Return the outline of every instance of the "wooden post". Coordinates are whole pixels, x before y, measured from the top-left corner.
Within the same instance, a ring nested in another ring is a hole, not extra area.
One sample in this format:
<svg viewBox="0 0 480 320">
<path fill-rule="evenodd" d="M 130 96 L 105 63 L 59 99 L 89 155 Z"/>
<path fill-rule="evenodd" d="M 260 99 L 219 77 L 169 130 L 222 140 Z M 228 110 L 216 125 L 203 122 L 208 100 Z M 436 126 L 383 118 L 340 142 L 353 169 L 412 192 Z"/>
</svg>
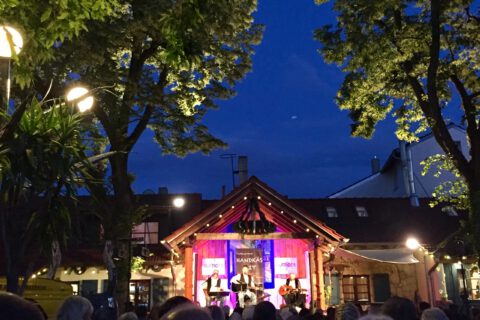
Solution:
<svg viewBox="0 0 480 320">
<path fill-rule="evenodd" d="M 184 261 L 185 267 L 185 297 L 189 299 L 193 299 L 193 276 L 194 278 L 193 271 L 193 248 L 190 246 L 186 246 L 185 249 Z"/>
<path fill-rule="evenodd" d="M 317 279 L 316 284 L 316 290 L 315 290 L 317 294 L 315 298 L 317 307 L 323 310 L 326 310 L 326 306 L 324 292 L 324 282 L 323 259 L 323 252 L 320 246 L 315 246 L 315 252 L 316 274 Z"/>
</svg>

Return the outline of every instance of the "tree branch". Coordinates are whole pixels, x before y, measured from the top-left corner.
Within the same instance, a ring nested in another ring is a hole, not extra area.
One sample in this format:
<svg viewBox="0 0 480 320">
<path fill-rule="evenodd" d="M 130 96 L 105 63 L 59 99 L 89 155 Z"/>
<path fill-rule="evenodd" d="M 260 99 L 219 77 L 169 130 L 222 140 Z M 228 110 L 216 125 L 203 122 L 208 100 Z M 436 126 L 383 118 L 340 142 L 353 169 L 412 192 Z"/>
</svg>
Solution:
<svg viewBox="0 0 480 320">
<path fill-rule="evenodd" d="M 146 106 L 143 114 L 130 136 L 127 139 L 127 150 L 131 150 L 136 142 L 144 131 L 150 120 L 154 110 L 154 106 L 150 104 Z M 163 91 L 167 85 L 167 81 L 168 69 L 165 67 L 161 73 L 160 78 L 157 85 L 159 88 L 160 96 L 160 100 L 163 96 Z"/>
</svg>

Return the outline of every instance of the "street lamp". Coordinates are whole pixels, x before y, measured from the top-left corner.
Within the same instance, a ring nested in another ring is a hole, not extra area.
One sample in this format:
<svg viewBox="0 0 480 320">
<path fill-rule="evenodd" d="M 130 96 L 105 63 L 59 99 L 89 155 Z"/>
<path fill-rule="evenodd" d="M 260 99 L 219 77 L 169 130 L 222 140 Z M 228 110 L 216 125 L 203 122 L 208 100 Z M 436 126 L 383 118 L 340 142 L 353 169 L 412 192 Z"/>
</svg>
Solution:
<svg viewBox="0 0 480 320">
<path fill-rule="evenodd" d="M 421 246 L 419 242 L 416 238 L 410 237 L 412 238 L 408 238 L 405 243 L 406 247 L 411 250 L 416 250 L 420 248 Z"/>
<path fill-rule="evenodd" d="M 175 197 L 172 202 L 174 207 L 178 208 L 182 208 L 185 204 L 185 199 L 182 197 Z"/>
<path fill-rule="evenodd" d="M 67 92 L 66 99 L 69 102 L 75 102 L 80 112 L 84 112 L 92 108 L 94 100 L 92 96 L 88 94 L 89 90 L 83 87 L 75 87 L 71 89 Z"/>
<path fill-rule="evenodd" d="M 10 97 L 11 76 L 10 73 L 10 62 L 12 57 L 20 52 L 23 46 L 23 40 L 21 34 L 15 29 L 9 26 L 0 26 L 0 77 L 2 88 L 2 90 L 5 90 L 2 96 L 2 107 L 8 108 L 8 104 Z"/>
</svg>

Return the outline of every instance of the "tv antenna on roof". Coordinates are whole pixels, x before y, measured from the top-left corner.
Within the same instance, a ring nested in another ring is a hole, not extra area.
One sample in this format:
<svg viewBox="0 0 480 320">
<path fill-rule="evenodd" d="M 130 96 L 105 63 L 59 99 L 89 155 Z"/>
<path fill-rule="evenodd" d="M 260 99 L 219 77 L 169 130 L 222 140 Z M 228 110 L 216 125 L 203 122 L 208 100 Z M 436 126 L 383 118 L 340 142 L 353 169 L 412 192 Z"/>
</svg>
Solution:
<svg viewBox="0 0 480 320">
<path fill-rule="evenodd" d="M 239 171 L 234 170 L 234 159 L 238 157 L 237 156 L 236 154 L 223 154 L 219 156 L 222 159 L 226 159 L 226 160 L 230 159 L 231 166 L 232 182 L 232 189 L 236 188 L 235 187 L 235 174 L 239 173 L 237 172 Z"/>
</svg>

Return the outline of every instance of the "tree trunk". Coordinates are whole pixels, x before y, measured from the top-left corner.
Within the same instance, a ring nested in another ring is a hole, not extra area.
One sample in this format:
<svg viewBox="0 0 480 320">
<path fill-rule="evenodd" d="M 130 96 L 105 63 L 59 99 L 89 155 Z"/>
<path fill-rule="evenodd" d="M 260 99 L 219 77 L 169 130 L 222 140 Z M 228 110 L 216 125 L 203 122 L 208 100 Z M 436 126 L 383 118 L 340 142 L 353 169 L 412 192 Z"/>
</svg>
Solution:
<svg viewBox="0 0 480 320">
<path fill-rule="evenodd" d="M 116 278 L 115 291 L 115 296 L 117 300 L 120 314 L 128 310 L 129 304 L 129 291 L 131 255 L 130 250 L 131 242 L 131 226 L 133 207 L 133 193 L 131 189 L 128 173 L 128 153 L 117 153 L 110 158 L 112 173 L 112 181 L 114 192 L 114 213 L 116 218 L 111 221 L 121 220 L 127 227 L 117 231 L 116 239 L 113 239 L 114 246 L 120 252 L 127 252 L 126 257 L 115 262 L 115 274 Z"/>
</svg>

